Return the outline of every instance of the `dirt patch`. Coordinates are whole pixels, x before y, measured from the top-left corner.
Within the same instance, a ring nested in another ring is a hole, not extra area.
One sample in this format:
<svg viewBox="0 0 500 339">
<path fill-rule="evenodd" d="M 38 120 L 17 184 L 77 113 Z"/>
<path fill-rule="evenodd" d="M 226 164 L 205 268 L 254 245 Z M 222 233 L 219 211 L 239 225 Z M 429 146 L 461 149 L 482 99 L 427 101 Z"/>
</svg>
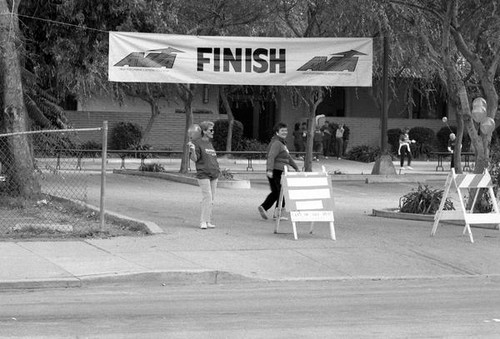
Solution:
<svg viewBox="0 0 500 339">
<path fill-rule="evenodd" d="M 107 218 L 102 226 L 99 213 L 84 206 L 70 201 L 57 199 L 45 195 L 42 199 L 26 200 L 17 198 L 1 197 L 0 204 L 0 241 L 4 240 L 34 239 L 38 240 L 45 239 L 51 240 L 60 239 L 91 238 L 105 238 L 119 236 L 143 236 L 149 234 L 148 229 L 139 223 L 127 220 L 116 220 L 116 218 Z"/>
</svg>

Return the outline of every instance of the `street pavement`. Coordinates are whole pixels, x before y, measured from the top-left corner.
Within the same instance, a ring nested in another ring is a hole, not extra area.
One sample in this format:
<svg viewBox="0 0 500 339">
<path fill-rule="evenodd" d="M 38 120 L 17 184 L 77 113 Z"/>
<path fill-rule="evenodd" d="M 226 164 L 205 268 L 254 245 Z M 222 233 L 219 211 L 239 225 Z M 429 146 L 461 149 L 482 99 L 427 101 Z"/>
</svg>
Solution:
<svg viewBox="0 0 500 339">
<path fill-rule="evenodd" d="M 119 217 L 130 218 L 146 223 L 156 233 L 152 235 L 94 239 L 54 241 L 0 241 L 0 289 L 74 287 L 96 284 L 151 280 L 164 284 L 196 284 L 271 281 L 376 279 L 447 279 L 455 277 L 481 278 L 500 274 L 500 233 L 495 229 L 473 228 L 475 243 L 470 243 L 467 236 L 462 236 L 462 227 L 454 225 L 439 226 L 436 236 L 430 237 L 432 222 L 374 217 L 371 210 L 398 207 L 400 197 L 415 188 L 419 181 L 438 188 L 444 185 L 447 172 L 436 172 L 436 161 L 413 161 L 412 170 L 397 170 L 397 175 L 370 175 L 373 164 L 364 164 L 341 159 L 322 159 L 314 164 L 314 171 L 326 170 L 332 174 L 335 207 L 334 211 L 337 240 L 330 240 L 328 224 L 316 223 L 314 234 L 308 234 L 309 223 L 298 223 L 298 240 L 294 240 L 290 221 L 281 221 L 280 234 L 274 234 L 274 220 L 262 220 L 256 209 L 268 193 L 263 161 L 253 161 L 253 171 L 249 170 L 246 160 L 220 159 L 221 167 L 230 169 L 236 178 L 250 180 L 251 188 L 218 188 L 214 211 L 215 229 L 199 230 L 199 205 L 201 194 L 197 186 L 168 180 L 108 172 L 106 178 L 105 205 L 108 211 Z M 88 162 L 82 165 L 89 175 L 88 204 L 99 207 L 100 177 Z M 179 161 L 171 159 L 162 163 L 167 170 L 174 172 L 179 170 Z M 120 163 L 109 161 L 108 170 L 118 169 Z M 133 169 L 136 164 L 129 162 L 126 167 Z"/>
</svg>

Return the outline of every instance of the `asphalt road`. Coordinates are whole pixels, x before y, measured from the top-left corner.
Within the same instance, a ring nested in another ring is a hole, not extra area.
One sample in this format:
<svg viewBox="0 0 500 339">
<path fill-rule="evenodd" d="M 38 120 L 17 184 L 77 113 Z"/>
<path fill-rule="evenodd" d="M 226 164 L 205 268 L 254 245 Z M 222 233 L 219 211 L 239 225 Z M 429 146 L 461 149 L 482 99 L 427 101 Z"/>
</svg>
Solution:
<svg viewBox="0 0 500 339">
<path fill-rule="evenodd" d="M 500 289 L 499 278 L 464 278 L 460 279 L 309 282 L 214 285 L 162 286 L 161 282 L 146 282 L 133 285 L 105 286 L 91 288 L 4 292 L 0 293 L 0 337 L 32 337 L 145 338 L 401 338 L 496 338 L 500 335 Z"/>
</svg>

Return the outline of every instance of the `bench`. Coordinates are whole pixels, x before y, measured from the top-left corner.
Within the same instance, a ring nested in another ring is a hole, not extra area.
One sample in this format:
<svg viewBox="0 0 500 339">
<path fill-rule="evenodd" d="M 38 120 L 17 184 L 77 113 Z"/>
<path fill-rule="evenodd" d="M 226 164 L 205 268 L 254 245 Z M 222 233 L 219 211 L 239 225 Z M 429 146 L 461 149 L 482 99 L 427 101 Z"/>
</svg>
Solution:
<svg viewBox="0 0 500 339">
<path fill-rule="evenodd" d="M 436 170 L 437 172 L 440 167 L 442 172 L 443 171 L 444 171 L 443 161 L 445 157 L 451 156 L 452 156 L 453 153 L 447 151 L 445 152 L 431 152 L 431 155 L 436 155 L 437 157 L 437 162 Z M 463 158 L 464 162 L 463 171 L 470 171 L 472 170 L 471 165 L 471 157 L 475 156 L 475 152 L 461 152 L 461 157 Z M 450 170 L 451 168 L 451 157 L 450 158 Z"/>
</svg>

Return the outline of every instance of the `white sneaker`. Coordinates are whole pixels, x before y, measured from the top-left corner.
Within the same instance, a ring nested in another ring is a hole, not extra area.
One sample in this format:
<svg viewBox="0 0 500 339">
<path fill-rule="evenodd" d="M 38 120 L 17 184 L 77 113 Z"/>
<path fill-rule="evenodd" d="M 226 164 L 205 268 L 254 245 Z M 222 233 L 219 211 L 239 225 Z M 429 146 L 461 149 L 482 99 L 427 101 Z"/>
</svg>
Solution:
<svg viewBox="0 0 500 339">
<path fill-rule="evenodd" d="M 410 166 L 405 167 L 410 170 L 412 170 L 414 169 Z"/>
<path fill-rule="evenodd" d="M 262 207 L 264 206 L 258 206 L 258 210 L 261 216 L 264 220 L 267 220 L 268 218 L 266 212 L 266 210 Z"/>
<path fill-rule="evenodd" d="M 284 221 L 290 220 L 286 217 L 284 216 L 283 216 L 282 216 L 278 219 Z M 275 216 L 272 218 L 275 220 L 278 218 Z"/>
<path fill-rule="evenodd" d="M 273 214 L 273 218 L 275 221 L 278 217 L 279 212 L 278 209 L 275 209 Z M 280 220 L 288 220 L 288 218 L 282 215 L 280 216 Z"/>
<path fill-rule="evenodd" d="M 205 222 L 201 222 L 200 225 L 200 229 L 207 229 L 207 223 Z"/>
<path fill-rule="evenodd" d="M 208 228 L 214 228 L 217 227 L 213 224 L 209 222 L 207 222 L 206 225 Z"/>
</svg>

